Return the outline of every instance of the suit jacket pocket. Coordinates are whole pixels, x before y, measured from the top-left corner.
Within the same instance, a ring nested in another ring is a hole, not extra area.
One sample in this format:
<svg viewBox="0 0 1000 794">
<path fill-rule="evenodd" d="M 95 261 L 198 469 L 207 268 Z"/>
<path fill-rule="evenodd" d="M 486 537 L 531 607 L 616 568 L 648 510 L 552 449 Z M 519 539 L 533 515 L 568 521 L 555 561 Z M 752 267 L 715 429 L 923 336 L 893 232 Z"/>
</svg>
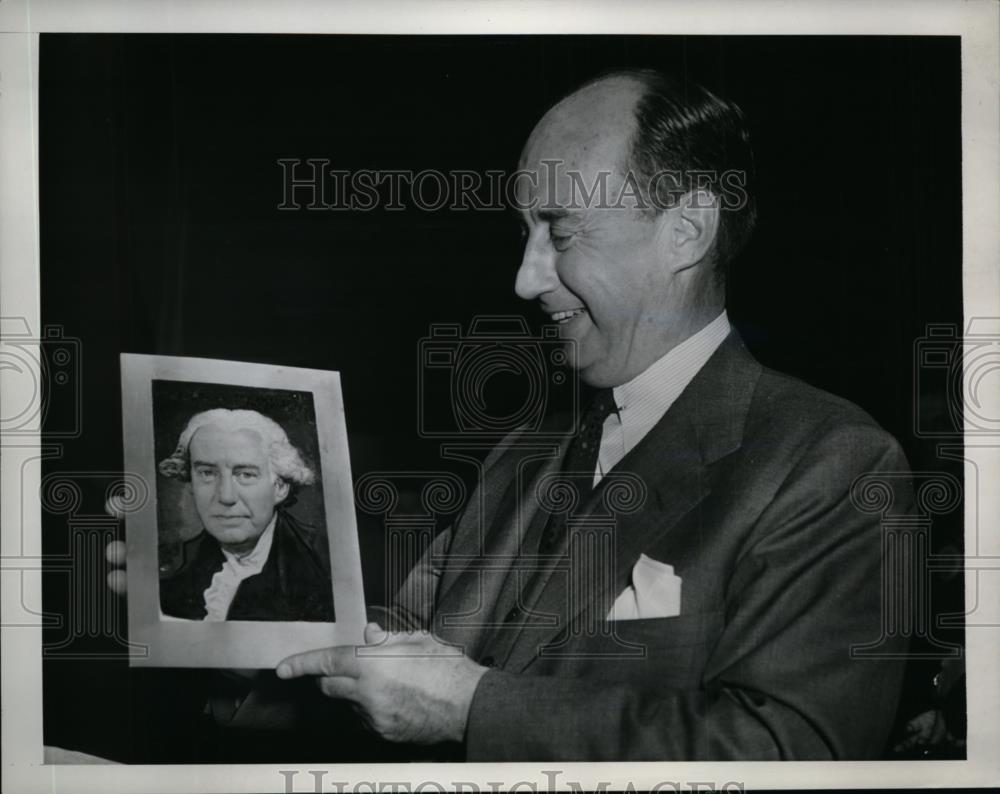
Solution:
<svg viewBox="0 0 1000 794">
<path fill-rule="evenodd" d="M 571 636 L 563 635 L 559 644 L 559 653 L 539 660 L 536 669 L 539 674 L 574 675 L 612 682 L 651 687 L 658 690 L 669 688 L 688 690 L 700 688 L 705 668 L 724 625 L 724 609 L 672 617 L 606 622 L 600 624 L 599 631 Z"/>
<path fill-rule="evenodd" d="M 721 632 L 723 624 L 724 609 L 671 617 L 607 622 L 607 632 L 610 637 L 617 638 L 629 643 L 637 643 L 668 654 L 671 649 L 702 645 L 715 642 Z"/>
</svg>

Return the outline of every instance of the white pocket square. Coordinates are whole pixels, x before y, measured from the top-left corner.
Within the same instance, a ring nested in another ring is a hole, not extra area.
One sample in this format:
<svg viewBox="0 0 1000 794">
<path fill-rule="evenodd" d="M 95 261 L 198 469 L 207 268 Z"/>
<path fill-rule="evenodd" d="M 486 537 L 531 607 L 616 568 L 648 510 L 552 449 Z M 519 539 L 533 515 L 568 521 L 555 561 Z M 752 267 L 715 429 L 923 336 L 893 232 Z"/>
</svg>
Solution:
<svg viewBox="0 0 1000 794">
<path fill-rule="evenodd" d="M 681 578 L 675 574 L 672 566 L 641 554 L 631 573 L 631 583 L 616 599 L 607 617 L 608 621 L 619 621 L 641 619 L 675 617 L 681 614 Z"/>
</svg>

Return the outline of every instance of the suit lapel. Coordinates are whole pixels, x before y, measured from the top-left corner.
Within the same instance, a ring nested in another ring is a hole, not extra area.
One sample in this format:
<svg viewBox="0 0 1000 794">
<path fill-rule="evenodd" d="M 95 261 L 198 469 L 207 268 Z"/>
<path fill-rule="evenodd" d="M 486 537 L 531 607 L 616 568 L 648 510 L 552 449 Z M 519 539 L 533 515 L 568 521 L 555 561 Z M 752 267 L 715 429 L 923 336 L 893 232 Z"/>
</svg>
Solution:
<svg viewBox="0 0 1000 794">
<path fill-rule="evenodd" d="M 537 484 L 547 473 L 557 471 L 569 441 L 562 442 L 515 444 L 503 452 L 492 470 L 483 473 L 479 497 L 474 497 L 474 509 L 467 509 L 456 533 L 439 589 L 436 610 L 436 631 L 444 640 L 468 642 L 479 638 L 492 614 L 492 608 L 520 552 L 524 535 L 538 507 L 536 492 Z"/>
<path fill-rule="evenodd" d="M 539 648 L 569 631 L 584 630 L 605 618 L 615 595 L 629 584 L 631 568 L 645 549 L 668 534 L 679 520 L 706 497 L 710 490 L 709 466 L 740 447 L 745 419 L 761 367 L 746 350 L 739 336 L 733 331 L 653 429 L 612 470 L 599 485 L 583 511 L 581 526 L 571 531 L 572 554 L 567 555 L 566 574 L 551 575 L 541 583 L 531 611 L 559 615 L 556 627 L 549 629 L 532 628 L 522 631 L 514 643 L 504 668 L 519 672 L 538 657 Z M 645 500 L 636 512 L 617 516 L 616 522 L 600 517 L 608 503 L 613 503 L 611 490 L 631 480 L 645 485 Z"/>
</svg>

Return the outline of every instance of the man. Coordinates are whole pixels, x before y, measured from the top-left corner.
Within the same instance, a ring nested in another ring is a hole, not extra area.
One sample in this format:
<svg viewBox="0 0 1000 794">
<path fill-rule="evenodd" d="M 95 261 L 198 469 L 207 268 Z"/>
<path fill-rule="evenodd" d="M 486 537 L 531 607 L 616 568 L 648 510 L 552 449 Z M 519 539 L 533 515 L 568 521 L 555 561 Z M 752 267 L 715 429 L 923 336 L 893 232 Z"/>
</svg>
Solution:
<svg viewBox="0 0 1000 794">
<path fill-rule="evenodd" d="M 218 408 L 193 415 L 180 435 L 175 451 L 158 465 L 160 474 L 186 482 L 203 530 L 184 543 L 182 567 L 160 583 L 161 610 L 168 616 L 209 621 L 235 620 L 334 621 L 327 537 L 298 522 L 287 510 L 297 489 L 311 484 L 315 477 L 278 423 L 255 411 Z"/>
<path fill-rule="evenodd" d="M 439 536 L 379 625 L 369 624 L 364 648 L 334 648 L 292 656 L 277 667 L 280 678 L 315 676 L 326 696 L 351 700 L 378 734 L 398 742 L 460 743 L 468 760 L 862 759 L 879 756 L 888 735 L 901 683 L 901 662 L 852 658 L 851 647 L 880 639 L 881 533 L 878 518 L 852 506 L 851 486 L 862 473 L 907 471 L 900 447 L 859 408 L 757 364 L 731 328 L 724 310 L 725 272 L 754 227 L 753 199 L 727 206 L 726 175 L 750 173 L 751 156 L 739 109 L 690 82 L 676 84 L 657 73 L 627 70 L 590 82 L 556 104 L 535 127 L 522 153 L 518 199 L 528 235 L 515 289 L 560 325 L 573 368 L 598 392 L 575 437 L 552 458 L 532 464 L 523 452 L 528 435 L 515 433 L 487 458 L 478 491 L 455 527 Z M 586 520 L 570 521 L 542 492 L 558 472 L 583 484 L 573 519 L 599 518 L 615 506 L 608 494 L 617 482 L 631 482 L 641 497 L 617 516 L 612 544 L 586 562 Z M 609 204 L 579 200 L 607 176 Z M 563 178 L 549 179 L 553 161 L 563 164 Z M 910 493 L 897 495 L 905 512 Z"/>
</svg>

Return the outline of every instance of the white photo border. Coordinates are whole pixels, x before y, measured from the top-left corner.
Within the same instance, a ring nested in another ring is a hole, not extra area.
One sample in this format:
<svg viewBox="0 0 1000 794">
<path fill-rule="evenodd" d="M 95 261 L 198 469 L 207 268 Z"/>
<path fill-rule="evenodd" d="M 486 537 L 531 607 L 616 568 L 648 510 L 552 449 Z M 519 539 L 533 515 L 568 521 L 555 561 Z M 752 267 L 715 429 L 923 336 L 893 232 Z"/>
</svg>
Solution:
<svg viewBox="0 0 1000 794">
<path fill-rule="evenodd" d="M 669 4 L 626 0 L 614 3 L 553 0 L 534 2 L 370 2 L 350 5 L 301 0 L 231 2 L 206 0 L 124 3 L 113 0 L 3 0 L 0 4 L 0 206 L 0 315 L 22 317 L 35 333 L 39 327 L 38 154 L 38 37 L 41 32 L 245 32 L 409 34 L 511 34 L 952 35 L 962 37 L 962 93 L 963 289 L 965 318 L 1000 318 L 1000 97 L 999 6 L 992 0 L 878 0 L 856 5 L 827 0 L 801 0 L 793 5 L 775 0 L 675 0 Z M 3 577 L 2 679 L 3 790 L 23 792 L 197 792 L 439 790 L 496 791 L 519 783 L 520 790 L 594 790 L 605 781 L 613 789 L 703 790 L 732 781 L 746 788 L 904 788 L 991 786 L 1000 778 L 1000 674 L 1000 616 L 981 613 L 1000 604 L 1000 532 L 1000 489 L 987 486 L 1000 480 L 1000 445 L 967 434 L 966 480 L 987 485 L 966 502 L 966 549 L 975 549 L 979 563 L 966 563 L 966 608 L 969 615 L 979 611 L 983 620 L 966 633 L 969 735 L 966 761 L 485 764 L 384 764 L 376 766 L 322 764 L 93 766 L 44 764 L 42 736 L 41 620 L 26 626 L 15 621 L 22 603 L 41 612 L 39 470 L 39 437 L 4 441 L 2 457 Z M 22 400 L 29 385 L 6 376 L 0 384 L 5 399 Z M 979 409 L 1000 416 L 999 393 Z"/>
<path fill-rule="evenodd" d="M 126 527 L 129 634 L 131 666 L 272 669 L 283 659 L 294 653 L 338 645 L 362 645 L 366 613 L 345 417 L 339 374 L 335 372 L 262 364 L 184 357 L 135 354 L 121 354 L 124 453 L 124 470 L 148 482 L 149 499 L 125 515 Z M 280 388 L 310 393 L 313 397 L 329 548 L 332 591 L 336 622 L 288 621 L 212 621 L 162 620 L 159 604 L 157 537 L 157 499 L 152 382 L 157 380 L 227 385 L 266 389 Z"/>
</svg>

